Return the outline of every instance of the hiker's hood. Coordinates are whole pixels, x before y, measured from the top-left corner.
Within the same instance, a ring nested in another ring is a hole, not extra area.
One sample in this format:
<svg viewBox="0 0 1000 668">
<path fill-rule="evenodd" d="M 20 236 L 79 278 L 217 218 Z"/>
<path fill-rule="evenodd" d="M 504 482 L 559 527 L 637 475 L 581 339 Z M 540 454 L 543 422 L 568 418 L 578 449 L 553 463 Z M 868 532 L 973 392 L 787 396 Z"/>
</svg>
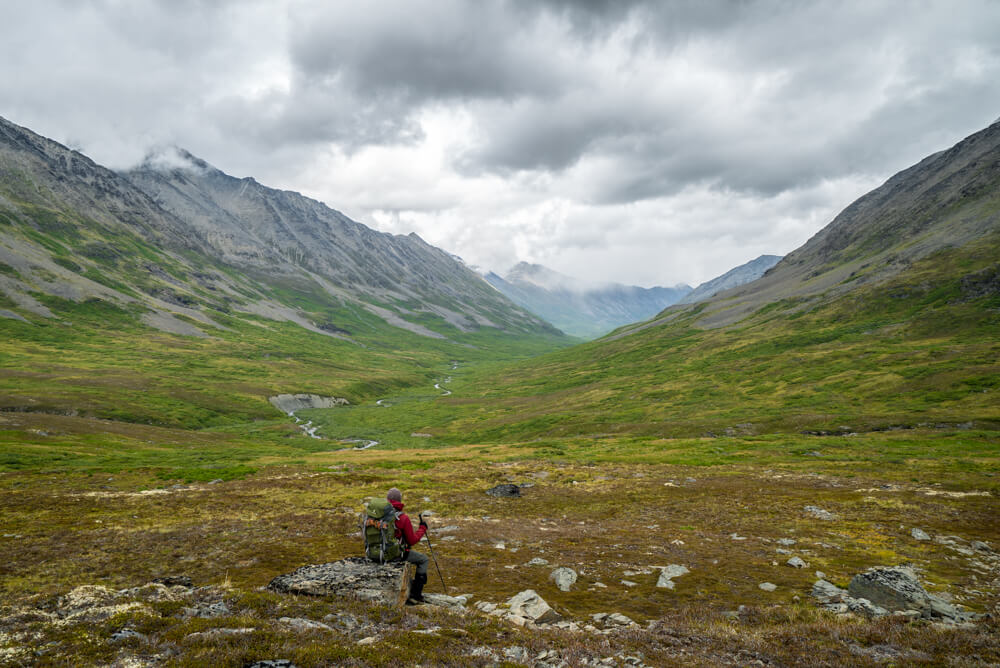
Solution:
<svg viewBox="0 0 1000 668">
<path fill-rule="evenodd" d="M 390 504 L 398 511 L 402 511 L 404 507 L 404 505 L 401 501 L 389 500 Z"/>
</svg>

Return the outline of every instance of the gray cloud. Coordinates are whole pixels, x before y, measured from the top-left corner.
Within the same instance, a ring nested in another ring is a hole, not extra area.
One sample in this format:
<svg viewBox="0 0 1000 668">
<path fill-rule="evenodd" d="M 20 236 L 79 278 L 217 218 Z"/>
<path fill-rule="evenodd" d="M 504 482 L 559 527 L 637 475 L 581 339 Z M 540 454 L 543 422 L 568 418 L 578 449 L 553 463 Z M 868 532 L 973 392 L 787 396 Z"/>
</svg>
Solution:
<svg viewBox="0 0 1000 668">
<path fill-rule="evenodd" d="M 681 280 L 670 268 L 637 268 L 656 243 L 687 245 L 676 263 L 701 262 L 702 272 L 734 257 L 742 247 L 799 242 L 871 184 L 988 124 L 1000 114 L 1000 3 L 987 0 L 908 2 L 569 0 L 413 0 L 368 4 L 306 0 L 139 0 L 41 1 L 21 4 L 0 26 L 0 115 L 81 148 L 106 165 L 125 166 L 140 159 L 152 144 L 178 144 L 229 172 L 312 194 L 362 220 L 400 232 L 414 231 L 481 264 L 523 258 L 591 269 L 600 247 L 616 248 L 617 259 L 598 263 L 605 271 Z M 703 251 L 696 245 L 731 238 L 733 252 Z"/>
</svg>

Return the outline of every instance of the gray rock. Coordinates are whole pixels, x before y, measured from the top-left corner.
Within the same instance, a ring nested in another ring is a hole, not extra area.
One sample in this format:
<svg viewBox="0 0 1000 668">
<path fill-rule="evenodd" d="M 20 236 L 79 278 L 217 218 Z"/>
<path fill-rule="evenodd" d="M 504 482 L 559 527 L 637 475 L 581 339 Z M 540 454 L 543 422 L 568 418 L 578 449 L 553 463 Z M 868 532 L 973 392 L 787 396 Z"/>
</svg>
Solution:
<svg viewBox="0 0 1000 668">
<path fill-rule="evenodd" d="M 804 568 L 807 566 L 806 562 L 797 556 L 794 556 L 786 561 L 786 565 L 796 568 Z"/>
<path fill-rule="evenodd" d="M 881 607 L 876 605 L 866 598 L 847 598 L 846 603 L 849 611 L 858 614 L 871 618 L 880 617 L 887 615 L 888 611 Z"/>
<path fill-rule="evenodd" d="M 763 582 L 758 585 L 759 588 L 765 591 L 771 592 L 775 591 L 778 587 L 774 584 L 769 582 Z"/>
<path fill-rule="evenodd" d="M 135 639 L 140 640 L 146 640 L 147 636 L 132 629 L 124 628 L 111 634 L 110 641 L 114 643 Z"/>
<path fill-rule="evenodd" d="M 787 546 L 785 547 L 795 545 L 797 541 L 794 539 L 786 538 L 782 538 L 775 541 L 780 545 Z"/>
<path fill-rule="evenodd" d="M 268 590 L 283 593 L 352 598 L 395 606 L 399 594 L 403 563 L 397 562 L 380 565 L 364 557 L 351 557 L 339 561 L 324 564 L 304 566 L 291 573 L 276 577 L 266 586 Z"/>
<path fill-rule="evenodd" d="M 853 597 L 866 599 L 890 612 L 897 611 L 916 610 L 924 617 L 934 617 L 960 621 L 970 620 L 973 616 L 957 609 L 940 598 L 929 593 L 925 590 L 912 570 L 904 567 L 874 568 L 854 576 L 849 585 L 849 592 Z"/>
<path fill-rule="evenodd" d="M 991 553 L 994 551 L 987 542 L 975 540 L 970 543 L 970 547 L 974 550 L 981 552 L 987 553 Z"/>
<path fill-rule="evenodd" d="M 331 627 L 323 623 L 303 618 L 298 618 L 282 617 L 277 621 L 288 626 L 297 631 L 324 630 L 332 630 Z"/>
<path fill-rule="evenodd" d="M 842 589 L 824 580 L 820 579 L 814 583 L 811 594 L 822 603 L 843 603 L 849 596 L 847 590 Z"/>
<path fill-rule="evenodd" d="M 775 550 L 777 554 L 785 555 L 792 554 L 790 550 L 782 548 L 776 548 L 776 550 Z"/>
<path fill-rule="evenodd" d="M 529 589 L 521 592 L 507 601 L 510 616 L 519 617 L 538 623 L 553 623 L 561 620 L 562 616 L 554 610 L 533 590 Z"/>
<path fill-rule="evenodd" d="M 176 586 L 188 587 L 189 588 L 193 586 L 191 578 L 185 575 L 172 575 L 153 579 L 152 583 L 162 584 L 169 587 Z"/>
<path fill-rule="evenodd" d="M 525 564 L 528 566 L 544 566 L 549 564 L 548 560 L 541 558 L 537 557 L 532 559 Z"/>
<path fill-rule="evenodd" d="M 432 605 L 460 610 L 464 609 L 470 597 L 469 595 L 456 596 L 452 596 L 441 594 L 423 594 L 426 603 Z"/>
<path fill-rule="evenodd" d="M 675 584 L 673 578 L 679 577 L 690 572 L 688 568 L 682 565 L 671 564 L 662 569 L 656 586 L 662 588 L 674 589 Z"/>
<path fill-rule="evenodd" d="M 504 648 L 503 655 L 508 659 L 515 662 L 524 663 L 528 661 L 530 657 L 529 651 L 524 646 L 513 646 Z"/>
<path fill-rule="evenodd" d="M 922 529 L 914 527 L 911 531 L 911 536 L 915 539 L 919 541 L 927 541 L 932 538 L 925 532 Z"/>
<path fill-rule="evenodd" d="M 296 664 L 289 660 L 281 659 L 275 660 L 262 660 L 249 665 L 247 668 L 297 668 Z"/>
<path fill-rule="evenodd" d="M 576 583 L 578 575 L 573 569 L 566 567 L 560 567 L 551 572 L 549 579 L 555 583 L 558 589 L 565 592 L 570 591 L 572 585 Z"/>
<path fill-rule="evenodd" d="M 500 484 L 486 491 L 486 494 L 495 497 L 520 497 L 520 489 L 517 485 L 511 484 Z"/>
<path fill-rule="evenodd" d="M 836 519 L 836 515 L 819 507 L 811 505 L 804 506 L 804 511 L 811 516 L 817 519 L 828 521 Z"/>
</svg>

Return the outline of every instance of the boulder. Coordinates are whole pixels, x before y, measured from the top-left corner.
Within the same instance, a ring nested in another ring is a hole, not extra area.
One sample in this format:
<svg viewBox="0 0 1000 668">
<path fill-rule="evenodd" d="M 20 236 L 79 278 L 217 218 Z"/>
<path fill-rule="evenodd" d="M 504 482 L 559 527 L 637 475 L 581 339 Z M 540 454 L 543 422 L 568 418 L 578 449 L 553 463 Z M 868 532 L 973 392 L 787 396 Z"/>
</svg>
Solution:
<svg viewBox="0 0 1000 668">
<path fill-rule="evenodd" d="M 520 617 L 538 624 L 544 624 L 557 622 L 561 620 L 562 616 L 554 610 L 533 590 L 529 589 L 521 592 L 508 600 L 507 605 L 509 609 L 508 615 L 513 621 Z"/>
<path fill-rule="evenodd" d="M 796 568 L 803 568 L 807 566 L 806 562 L 797 556 L 794 556 L 786 561 L 786 565 Z"/>
<path fill-rule="evenodd" d="M 818 507 L 816 506 L 808 505 L 804 507 L 804 511 L 811 516 L 817 519 L 829 521 L 830 520 L 834 520 L 836 515 L 824 509 Z"/>
<path fill-rule="evenodd" d="M 675 584 L 673 578 L 679 577 L 690 572 L 688 568 L 684 566 L 675 564 L 671 564 L 661 570 L 656 587 L 673 589 Z"/>
<path fill-rule="evenodd" d="M 281 575 L 273 579 L 265 588 L 280 593 L 351 598 L 391 605 L 402 605 L 409 591 L 409 583 L 413 576 L 414 565 L 402 562 L 395 562 L 381 565 L 363 557 L 351 557 L 336 562 L 304 566 L 289 574 Z"/>
<path fill-rule="evenodd" d="M 578 579 L 578 575 L 573 569 L 566 567 L 560 567 L 551 572 L 549 579 L 552 580 L 561 591 L 568 592 Z"/>
<path fill-rule="evenodd" d="M 776 591 L 777 587 L 775 584 L 769 582 L 763 582 L 758 585 L 759 589 L 770 592 Z"/>
<path fill-rule="evenodd" d="M 865 599 L 888 612 L 913 610 L 919 612 L 922 617 L 929 618 L 933 617 L 954 621 L 965 621 L 972 619 L 974 615 L 964 612 L 925 590 L 912 570 L 905 567 L 893 567 L 891 568 L 873 568 L 854 576 L 850 582 L 848 591 L 854 598 Z"/>
<path fill-rule="evenodd" d="M 511 484 L 500 484 L 486 491 L 486 494 L 495 497 L 520 497 L 520 489 L 517 485 Z"/>
<path fill-rule="evenodd" d="M 914 527 L 911 531 L 911 535 L 915 540 L 922 541 L 926 541 L 932 539 L 926 532 L 919 528 Z"/>
</svg>

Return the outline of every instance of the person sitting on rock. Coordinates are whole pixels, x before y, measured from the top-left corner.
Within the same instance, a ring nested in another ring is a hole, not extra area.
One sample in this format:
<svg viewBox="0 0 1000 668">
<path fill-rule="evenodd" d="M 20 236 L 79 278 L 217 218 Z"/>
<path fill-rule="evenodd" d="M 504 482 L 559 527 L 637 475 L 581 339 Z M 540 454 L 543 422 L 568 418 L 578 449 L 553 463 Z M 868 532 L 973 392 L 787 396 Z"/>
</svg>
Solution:
<svg viewBox="0 0 1000 668">
<path fill-rule="evenodd" d="M 421 517 L 418 530 L 414 531 L 411 520 L 403 511 L 402 495 L 400 489 L 393 488 L 388 491 L 386 498 L 398 513 L 395 523 L 396 528 L 395 535 L 403 548 L 401 559 L 416 565 L 416 574 L 411 584 L 409 596 L 406 602 L 409 605 L 416 605 L 424 602 L 422 590 L 427 581 L 428 564 L 429 558 L 423 554 L 409 549 L 418 543 L 425 534 L 427 529 L 426 523 Z"/>
</svg>

